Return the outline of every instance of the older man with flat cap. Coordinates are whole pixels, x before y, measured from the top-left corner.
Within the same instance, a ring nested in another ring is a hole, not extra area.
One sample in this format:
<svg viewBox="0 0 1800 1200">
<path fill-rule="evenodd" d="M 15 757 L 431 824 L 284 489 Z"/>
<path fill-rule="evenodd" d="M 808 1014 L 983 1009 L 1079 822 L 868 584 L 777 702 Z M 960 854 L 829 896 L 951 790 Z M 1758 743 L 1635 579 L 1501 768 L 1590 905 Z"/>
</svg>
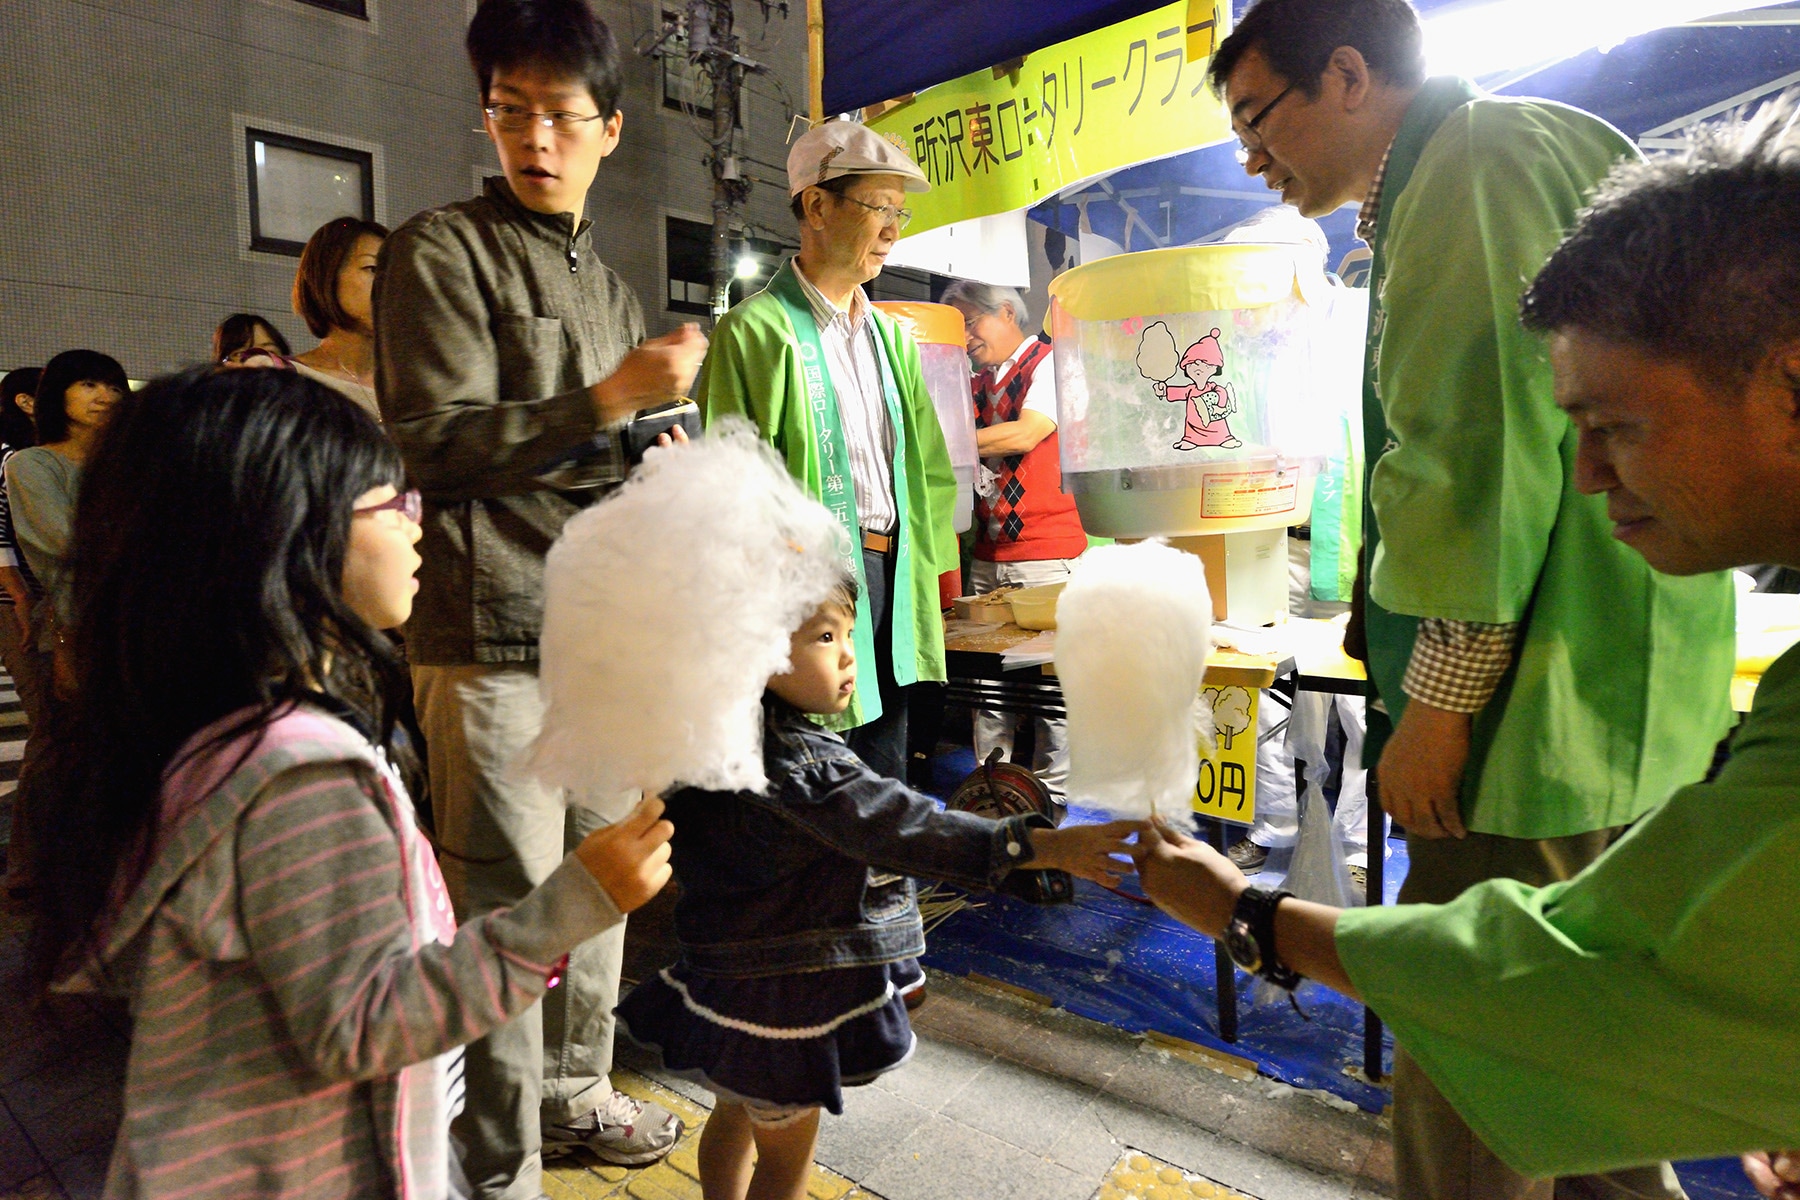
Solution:
<svg viewBox="0 0 1800 1200">
<path fill-rule="evenodd" d="M 782 456 L 795 477 L 843 521 L 861 589 L 853 642 L 861 665 L 855 701 L 842 721 L 850 746 L 877 772 L 904 781 L 906 751 L 905 685 L 945 679 L 937 577 L 958 563 L 958 546 L 951 522 L 955 485 L 942 432 L 923 381 L 917 344 L 893 320 L 872 307 L 861 285 L 875 279 L 909 218 L 905 194 L 929 190 L 928 181 L 904 151 L 861 124 L 834 120 L 811 129 L 791 147 L 787 167 L 801 248 L 765 288 L 721 317 L 695 389 L 708 424 L 730 414 L 748 417 Z"/>
</svg>

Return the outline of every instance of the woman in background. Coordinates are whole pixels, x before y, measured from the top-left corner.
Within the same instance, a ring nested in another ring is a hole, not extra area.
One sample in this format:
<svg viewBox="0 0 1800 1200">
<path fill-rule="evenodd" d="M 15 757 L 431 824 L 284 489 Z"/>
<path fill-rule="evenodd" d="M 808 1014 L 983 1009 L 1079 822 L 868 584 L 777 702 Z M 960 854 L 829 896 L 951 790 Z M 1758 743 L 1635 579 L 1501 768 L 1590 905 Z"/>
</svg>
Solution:
<svg viewBox="0 0 1800 1200">
<path fill-rule="evenodd" d="M 0 660 L 13 682 L 29 731 L 19 766 L 6 859 L 6 889 L 15 897 L 28 892 L 31 884 L 28 807 L 30 775 L 42 751 L 41 688 L 50 672 L 31 640 L 32 606 L 42 593 L 18 551 L 3 479 L 4 463 L 14 452 L 36 445 L 35 424 L 31 415 L 41 370 L 34 367 L 10 371 L 0 383 L 0 609 L 10 609 L 10 615 L 0 610 Z"/>
<path fill-rule="evenodd" d="M 293 288 L 293 309 L 321 341 L 317 347 L 292 359 L 295 369 L 357 402 L 379 420 L 373 373 L 372 291 L 378 252 L 389 231 L 380 224 L 342 216 L 323 225 L 311 236 L 301 256 Z"/>
<path fill-rule="evenodd" d="M 212 362 L 233 365 L 284 365 L 292 352 L 285 338 L 267 319 L 253 313 L 234 313 L 225 318 L 214 331 Z"/>
</svg>

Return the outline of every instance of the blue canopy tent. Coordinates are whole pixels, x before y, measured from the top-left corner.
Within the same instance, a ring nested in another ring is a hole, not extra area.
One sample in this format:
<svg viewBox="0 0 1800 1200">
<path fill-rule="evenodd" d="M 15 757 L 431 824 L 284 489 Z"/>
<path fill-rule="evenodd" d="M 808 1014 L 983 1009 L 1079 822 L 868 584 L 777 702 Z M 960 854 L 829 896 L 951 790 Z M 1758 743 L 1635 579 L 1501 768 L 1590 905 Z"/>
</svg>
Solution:
<svg viewBox="0 0 1800 1200">
<path fill-rule="evenodd" d="M 863 0 L 817 0 L 823 10 L 824 38 L 823 111 L 848 112 L 1006 62 L 1055 43 L 1102 28 L 1166 5 L 1169 0 L 1060 0 L 1047 6 L 1040 0 L 982 0 L 980 4 L 946 3 L 941 0 L 893 0 L 874 6 Z"/>
</svg>

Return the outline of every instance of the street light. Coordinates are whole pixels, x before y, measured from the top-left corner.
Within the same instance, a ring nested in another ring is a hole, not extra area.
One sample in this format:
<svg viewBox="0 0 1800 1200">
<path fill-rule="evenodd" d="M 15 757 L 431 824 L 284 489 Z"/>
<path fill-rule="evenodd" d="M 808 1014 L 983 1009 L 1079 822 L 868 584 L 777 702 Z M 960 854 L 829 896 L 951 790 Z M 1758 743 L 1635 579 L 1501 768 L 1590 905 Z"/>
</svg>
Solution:
<svg viewBox="0 0 1800 1200">
<path fill-rule="evenodd" d="M 741 280 L 747 280 L 755 278 L 760 272 L 761 268 L 759 263 L 752 255 L 742 255 L 735 264 L 735 277 Z"/>
</svg>

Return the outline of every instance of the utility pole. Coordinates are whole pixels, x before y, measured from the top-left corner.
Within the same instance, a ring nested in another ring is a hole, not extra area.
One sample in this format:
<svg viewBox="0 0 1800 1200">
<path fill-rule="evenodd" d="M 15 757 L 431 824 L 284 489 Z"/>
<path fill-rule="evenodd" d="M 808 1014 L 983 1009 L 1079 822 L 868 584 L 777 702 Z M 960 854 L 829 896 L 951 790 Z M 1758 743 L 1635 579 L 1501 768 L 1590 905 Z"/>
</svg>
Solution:
<svg viewBox="0 0 1800 1200">
<path fill-rule="evenodd" d="M 734 131 L 740 102 L 742 64 L 735 48 L 733 0 L 700 0 L 691 8 L 690 29 L 694 28 L 700 9 L 710 8 L 710 52 L 705 60 L 713 83 L 711 172 L 713 179 L 713 217 L 711 267 L 711 308 L 714 324 L 730 307 L 729 289 L 736 269 L 731 254 L 731 229 L 738 207 L 747 200 L 749 189 L 733 150 Z"/>
<path fill-rule="evenodd" d="M 713 182 L 710 310 L 715 323 L 729 307 L 735 265 L 732 255 L 733 226 L 739 224 L 738 213 L 750 194 L 750 181 L 745 177 L 734 145 L 745 75 L 766 72 L 766 65 L 742 56 L 734 27 L 733 0 L 689 0 L 679 14 L 668 14 L 654 41 L 636 46 L 638 53 L 652 57 L 672 57 L 682 52 L 670 43 L 685 37 L 685 59 L 701 69 L 712 84 L 708 163 Z M 766 22 L 772 12 L 788 13 L 788 0 L 757 0 Z"/>
</svg>

